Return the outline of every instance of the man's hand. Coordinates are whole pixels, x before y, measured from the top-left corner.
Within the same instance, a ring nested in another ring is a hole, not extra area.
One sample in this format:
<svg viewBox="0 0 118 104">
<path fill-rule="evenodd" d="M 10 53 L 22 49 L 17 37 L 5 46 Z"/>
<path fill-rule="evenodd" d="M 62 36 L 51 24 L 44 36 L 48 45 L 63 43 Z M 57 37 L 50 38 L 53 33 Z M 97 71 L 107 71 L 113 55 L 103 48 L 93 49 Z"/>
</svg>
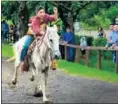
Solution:
<svg viewBox="0 0 118 104">
<path fill-rule="evenodd" d="M 30 23 L 27 25 L 30 27 L 33 25 Z"/>
<path fill-rule="evenodd" d="M 69 42 L 65 41 L 64 40 L 64 44 L 67 44 Z"/>
<path fill-rule="evenodd" d="M 111 46 L 112 49 L 116 46 L 118 45 L 114 44 Z"/>
<path fill-rule="evenodd" d="M 43 35 L 45 35 L 45 32 L 42 30 L 40 30 L 40 34 Z"/>
</svg>

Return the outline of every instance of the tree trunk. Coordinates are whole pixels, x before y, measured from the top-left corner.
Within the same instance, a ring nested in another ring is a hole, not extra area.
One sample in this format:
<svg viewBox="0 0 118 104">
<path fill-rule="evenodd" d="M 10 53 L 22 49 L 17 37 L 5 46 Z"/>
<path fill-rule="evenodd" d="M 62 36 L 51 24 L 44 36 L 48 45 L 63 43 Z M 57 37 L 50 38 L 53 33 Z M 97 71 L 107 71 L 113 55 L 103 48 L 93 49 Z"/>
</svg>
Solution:
<svg viewBox="0 0 118 104">
<path fill-rule="evenodd" d="M 20 32 L 20 38 L 26 34 L 28 26 L 28 9 L 27 8 L 26 1 L 22 1 L 21 3 L 20 1 L 19 12 L 19 18 Z"/>
<path fill-rule="evenodd" d="M 73 22 L 74 24 L 73 20 L 73 16 L 71 12 L 68 12 L 68 16 L 67 23 L 69 24 L 71 28 L 73 33 L 74 33 L 74 29 Z"/>
<path fill-rule="evenodd" d="M 65 12 L 64 11 L 59 5 L 58 8 L 59 16 L 63 22 L 64 28 L 63 30 L 65 31 L 65 27 L 67 24 L 67 13 Z"/>
</svg>

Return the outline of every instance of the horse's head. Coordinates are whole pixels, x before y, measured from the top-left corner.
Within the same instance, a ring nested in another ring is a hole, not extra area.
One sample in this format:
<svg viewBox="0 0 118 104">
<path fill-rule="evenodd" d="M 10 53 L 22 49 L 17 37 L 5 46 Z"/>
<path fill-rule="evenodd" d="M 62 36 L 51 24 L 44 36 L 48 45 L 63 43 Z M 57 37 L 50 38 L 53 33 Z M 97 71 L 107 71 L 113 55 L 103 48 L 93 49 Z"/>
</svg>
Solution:
<svg viewBox="0 0 118 104">
<path fill-rule="evenodd" d="M 55 24 L 53 27 L 48 27 L 47 25 L 47 31 L 48 39 L 48 43 L 50 47 L 52 50 L 53 59 L 54 58 L 59 59 L 60 57 L 59 44 L 59 35 L 57 33 L 57 28 Z"/>
</svg>

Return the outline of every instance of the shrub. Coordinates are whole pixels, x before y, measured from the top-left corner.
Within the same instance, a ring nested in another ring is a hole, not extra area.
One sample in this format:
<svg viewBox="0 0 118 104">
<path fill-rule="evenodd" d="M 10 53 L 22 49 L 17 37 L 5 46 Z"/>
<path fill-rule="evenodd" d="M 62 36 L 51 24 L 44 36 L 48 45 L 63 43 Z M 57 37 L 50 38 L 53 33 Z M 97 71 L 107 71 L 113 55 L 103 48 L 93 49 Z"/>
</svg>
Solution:
<svg viewBox="0 0 118 104">
<path fill-rule="evenodd" d="M 107 42 L 107 39 L 105 38 L 96 38 L 98 39 L 94 39 L 93 42 L 93 46 L 105 46 Z M 102 51 L 102 56 L 106 59 L 111 59 L 112 57 L 112 52 L 108 51 Z"/>
<path fill-rule="evenodd" d="M 92 36 L 83 36 L 86 38 L 87 44 L 88 46 L 92 46 L 92 44 L 93 40 L 94 40 Z M 81 37 L 84 37 L 82 36 L 75 35 L 75 44 L 78 45 L 80 44 L 80 41 Z"/>
<path fill-rule="evenodd" d="M 107 42 L 107 39 L 105 38 L 98 38 L 94 39 L 94 40 L 92 44 L 94 45 L 92 46 L 105 46 Z"/>
</svg>

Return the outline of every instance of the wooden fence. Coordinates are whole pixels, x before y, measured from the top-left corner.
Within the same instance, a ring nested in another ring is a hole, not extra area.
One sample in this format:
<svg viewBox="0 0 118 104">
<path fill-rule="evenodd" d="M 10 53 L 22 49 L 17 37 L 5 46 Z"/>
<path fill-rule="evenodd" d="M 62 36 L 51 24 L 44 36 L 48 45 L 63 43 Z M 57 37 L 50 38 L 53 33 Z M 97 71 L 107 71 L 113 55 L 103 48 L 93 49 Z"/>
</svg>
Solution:
<svg viewBox="0 0 118 104">
<path fill-rule="evenodd" d="M 7 41 L 8 43 L 13 42 L 13 34 L 12 33 L 8 33 L 7 36 Z"/>
<path fill-rule="evenodd" d="M 101 51 L 106 51 L 104 50 L 111 51 L 116 51 L 116 66 L 115 69 L 117 74 L 118 72 L 118 47 L 113 48 L 115 49 L 110 48 L 106 49 L 105 47 L 89 47 L 91 46 L 83 47 L 78 45 L 74 45 L 68 44 L 60 43 L 61 46 L 64 46 L 65 54 L 65 60 L 67 60 L 67 47 L 75 48 L 75 62 L 78 63 L 80 59 L 79 57 L 80 53 L 80 49 L 83 48 L 86 50 L 86 56 L 85 63 L 88 67 L 89 61 L 89 52 L 92 50 L 96 50 L 97 52 L 97 68 L 100 69 L 101 69 Z"/>
</svg>

